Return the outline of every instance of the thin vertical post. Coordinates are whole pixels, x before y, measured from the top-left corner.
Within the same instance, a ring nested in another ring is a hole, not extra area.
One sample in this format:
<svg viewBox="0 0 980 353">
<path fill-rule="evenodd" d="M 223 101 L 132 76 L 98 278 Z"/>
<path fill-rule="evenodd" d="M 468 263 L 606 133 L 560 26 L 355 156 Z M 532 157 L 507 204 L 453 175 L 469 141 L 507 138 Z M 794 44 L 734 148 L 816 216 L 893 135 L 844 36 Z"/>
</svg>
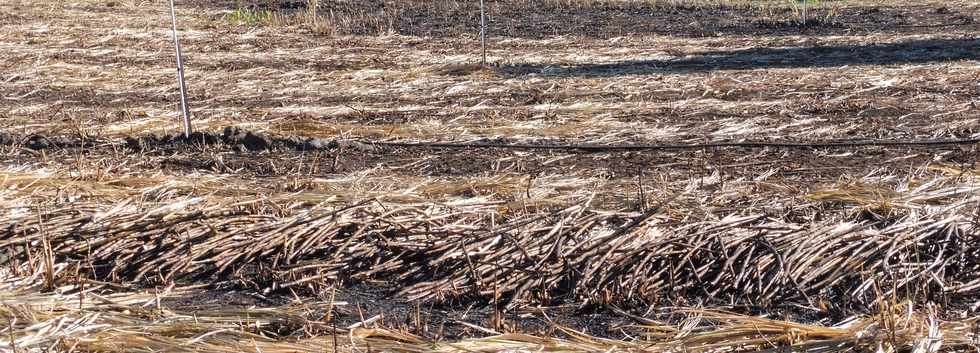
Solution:
<svg viewBox="0 0 980 353">
<path fill-rule="evenodd" d="M 318 12 L 318 5 L 319 1 L 317 0 L 310 0 L 308 4 L 311 8 L 311 9 L 312 22 L 314 26 L 315 28 L 317 24 Z"/>
<path fill-rule="evenodd" d="M 802 18 L 802 23 L 804 27 L 806 26 L 807 18 L 807 0 L 802 0 L 802 14 L 803 20 Z"/>
<path fill-rule="evenodd" d="M 190 116 L 187 100 L 187 92 L 184 74 L 184 70 L 182 58 L 182 53 L 178 35 L 176 14 L 174 0 L 170 0 L 173 29 L 173 36 L 175 48 L 178 80 L 180 95 L 181 110 L 183 121 L 184 134 L 185 138 L 190 138 L 192 131 Z"/>
<path fill-rule="evenodd" d="M 481 22 L 480 21 L 481 30 L 480 34 L 481 38 L 482 58 L 481 63 L 483 66 L 487 66 L 487 50 L 486 35 L 487 29 L 486 25 L 485 4 L 485 0 L 480 0 Z"/>
</svg>

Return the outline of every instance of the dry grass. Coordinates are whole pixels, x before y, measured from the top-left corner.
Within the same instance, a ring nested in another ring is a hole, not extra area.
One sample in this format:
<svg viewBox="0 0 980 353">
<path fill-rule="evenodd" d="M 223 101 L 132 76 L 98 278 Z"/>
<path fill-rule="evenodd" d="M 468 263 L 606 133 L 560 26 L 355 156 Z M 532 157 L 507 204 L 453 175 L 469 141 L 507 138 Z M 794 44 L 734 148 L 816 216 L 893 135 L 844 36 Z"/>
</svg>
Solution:
<svg viewBox="0 0 980 353">
<path fill-rule="evenodd" d="M 469 38 L 404 36 L 315 38 L 293 27 L 214 29 L 227 27 L 221 9 L 190 3 L 181 13 L 188 27 L 186 48 L 192 99 L 199 130 L 233 125 L 285 134 L 299 129 L 311 135 L 335 135 L 391 139 L 445 139 L 466 140 L 502 136 L 531 140 L 550 137 L 579 138 L 597 142 L 727 139 L 752 139 L 778 134 L 813 139 L 866 135 L 932 137 L 971 134 L 976 128 L 976 113 L 966 105 L 944 101 L 947 87 L 958 97 L 974 79 L 972 65 L 953 62 L 935 66 L 907 65 L 839 65 L 809 71 L 804 58 L 790 60 L 804 66 L 790 69 L 705 72 L 672 71 L 671 65 L 722 50 L 775 47 L 792 49 L 802 43 L 827 47 L 959 38 L 970 33 L 970 27 L 955 27 L 942 34 L 875 32 L 865 36 L 728 36 L 697 39 L 649 34 L 594 39 L 572 35 L 538 40 L 496 37 L 491 54 L 502 66 L 499 74 L 442 74 L 440 68 L 477 62 L 478 52 Z M 28 132 L 81 130 L 93 136 L 165 131 L 173 126 L 171 58 L 159 53 L 168 47 L 166 27 L 150 4 L 129 7 L 69 6 L 54 10 L 32 3 L 10 2 L 4 12 L 30 11 L 38 18 L 35 23 L 13 24 L 3 37 L 4 73 L 5 101 L 3 127 Z M 70 24 L 83 19 L 97 43 L 79 46 L 74 39 L 81 35 Z M 874 117 L 894 118 L 906 129 L 893 130 L 874 122 Z M 761 64 L 773 57 L 760 54 L 733 58 Z M 28 40 L 32 26 L 48 25 L 45 36 Z M 649 62 L 643 66 L 616 65 L 628 61 Z M 832 49 L 831 59 L 851 51 Z M 429 6 L 450 6 L 455 2 L 436 1 Z M 34 62 L 26 56 L 46 58 Z"/>
<path fill-rule="evenodd" d="M 0 295 L 0 315 L 9 321 L 1 331 L 0 347 L 14 351 L 49 349 L 60 351 L 137 352 L 173 351 L 186 352 L 361 352 L 367 350 L 395 352 L 495 352 L 518 351 L 587 352 L 762 352 L 771 351 L 842 352 L 880 351 L 885 352 L 952 352 L 976 348 L 976 320 L 942 320 L 931 307 L 917 308 L 909 304 L 881 300 L 876 314 L 849 318 L 833 326 L 807 324 L 700 309 L 674 309 L 671 314 L 684 318 L 675 324 L 651 323 L 631 328 L 637 338 L 622 341 L 598 338 L 563 327 L 557 327 L 567 338 L 549 338 L 513 333 L 455 342 L 432 342 L 409 333 L 366 327 L 336 329 L 329 321 L 329 312 L 343 303 L 295 303 L 280 307 L 229 309 L 203 309 L 190 312 L 159 305 L 162 299 L 199 295 L 198 290 L 173 288 L 155 292 L 121 292 L 107 295 L 97 287 L 83 289 L 67 286 L 54 293 L 43 293 L 27 279 L 5 275 Z"/>
<path fill-rule="evenodd" d="M 137 150 L 118 143 L 124 136 L 175 132 L 173 72 L 165 8 L 146 1 L 9 1 L 0 5 L 0 223 L 0 351 L 392 352 L 957 352 L 977 350 L 977 300 L 980 296 L 976 146 L 932 148 L 721 149 L 669 152 L 604 152 L 395 148 L 248 151 L 226 143 L 202 146 L 160 144 Z M 493 68 L 478 68 L 474 1 L 411 1 L 385 3 L 320 1 L 315 14 L 302 1 L 295 4 L 178 2 L 197 130 L 213 132 L 230 125 L 272 135 L 396 141 L 450 141 L 599 144 L 771 140 L 923 139 L 976 137 L 980 128 L 975 103 L 977 26 L 962 22 L 980 14 L 975 3 L 824 3 L 813 15 L 834 17 L 801 30 L 790 4 L 726 1 L 511 0 L 491 2 Z M 29 148 L 33 134 L 77 139 L 90 145 Z"/>
</svg>

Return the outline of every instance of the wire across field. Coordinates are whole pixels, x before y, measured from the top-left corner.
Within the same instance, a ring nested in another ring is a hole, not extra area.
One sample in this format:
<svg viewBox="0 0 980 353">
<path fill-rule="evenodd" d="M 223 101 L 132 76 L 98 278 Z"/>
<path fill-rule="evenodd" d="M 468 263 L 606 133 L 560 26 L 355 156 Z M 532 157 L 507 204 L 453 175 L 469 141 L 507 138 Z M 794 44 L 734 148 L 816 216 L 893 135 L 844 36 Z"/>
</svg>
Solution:
<svg viewBox="0 0 980 353">
<path fill-rule="evenodd" d="M 805 28 L 792 4 L 748 1 L 489 1 L 491 67 L 479 67 L 478 1 L 176 1 L 196 136 L 181 140 L 168 7 L 153 2 L 84 0 L 69 2 L 11 0 L 0 6 L 0 351 L 346 352 L 597 351 L 674 352 L 954 352 L 976 350 L 980 288 L 979 111 L 976 106 L 980 7 L 971 2 L 822 2 L 811 8 Z"/>
</svg>

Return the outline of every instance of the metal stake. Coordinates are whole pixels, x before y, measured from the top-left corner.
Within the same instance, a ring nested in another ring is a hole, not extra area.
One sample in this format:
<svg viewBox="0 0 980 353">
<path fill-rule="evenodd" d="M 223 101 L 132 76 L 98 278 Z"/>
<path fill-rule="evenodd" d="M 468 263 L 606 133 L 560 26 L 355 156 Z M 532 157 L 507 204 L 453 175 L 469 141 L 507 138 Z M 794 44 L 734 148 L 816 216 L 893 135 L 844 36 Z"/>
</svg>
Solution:
<svg viewBox="0 0 980 353">
<path fill-rule="evenodd" d="M 481 31 L 480 33 L 481 37 L 482 59 L 481 64 L 486 67 L 487 64 L 487 58 L 486 27 L 486 22 L 485 7 L 484 0 L 480 0 L 481 22 Z"/>
<path fill-rule="evenodd" d="M 183 125 L 185 138 L 190 138 L 192 130 L 189 110 L 186 97 L 187 93 L 186 85 L 184 75 L 184 71 L 181 48 L 179 41 L 177 26 L 177 21 L 174 0 L 170 0 L 173 29 L 173 36 L 175 48 L 178 79 L 180 94 L 181 111 L 183 119 Z"/>
<path fill-rule="evenodd" d="M 807 0 L 803 0 L 802 3 L 802 18 L 803 16 L 802 22 L 804 27 L 806 26 L 807 18 Z"/>
</svg>

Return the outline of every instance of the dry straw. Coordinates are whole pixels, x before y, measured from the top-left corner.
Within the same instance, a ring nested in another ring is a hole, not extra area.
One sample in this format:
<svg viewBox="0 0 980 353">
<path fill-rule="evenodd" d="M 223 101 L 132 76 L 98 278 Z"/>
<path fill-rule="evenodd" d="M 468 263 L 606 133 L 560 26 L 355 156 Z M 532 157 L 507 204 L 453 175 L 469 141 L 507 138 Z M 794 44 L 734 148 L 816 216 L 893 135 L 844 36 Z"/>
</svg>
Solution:
<svg viewBox="0 0 980 353">
<path fill-rule="evenodd" d="M 544 351 L 555 352 L 856 352 L 957 352 L 977 350 L 976 319 L 947 320 L 940 317 L 933 306 L 916 308 L 912 304 L 881 299 L 874 314 L 849 318 L 830 326 L 809 324 L 693 308 L 675 308 L 671 315 L 684 318 L 674 324 L 650 323 L 628 328 L 636 336 L 628 341 L 600 338 L 560 326 L 553 326 L 565 338 L 543 337 L 518 333 L 510 333 L 453 342 L 436 342 L 405 332 L 377 327 L 340 329 L 318 319 L 323 313 L 345 303 L 297 302 L 282 306 L 235 309 L 207 306 L 189 310 L 160 304 L 165 300 L 207 295 L 198 289 L 171 287 L 161 291 L 118 290 L 108 294 L 105 286 L 80 287 L 66 286 L 55 292 L 44 293 L 28 278 L 3 275 L 0 287 L 0 314 L 7 322 L 0 330 L 0 348 L 12 351 L 139 352 L 363 352 L 368 351 L 421 353 Z"/>
<path fill-rule="evenodd" d="M 11 249 L 11 256 L 22 257 L 31 254 L 19 244 L 47 241 L 53 258 L 87 262 L 98 268 L 101 277 L 137 283 L 207 280 L 217 277 L 247 279 L 244 284 L 275 289 L 294 288 L 315 290 L 335 283 L 383 278 L 399 287 L 399 295 L 410 300 L 438 300 L 468 296 L 505 299 L 510 307 L 569 296 L 581 301 L 620 303 L 654 303 L 694 296 L 767 307 L 790 300 L 837 313 L 833 305 L 870 306 L 876 299 L 875 284 L 886 294 L 909 296 L 921 300 L 938 296 L 974 296 L 980 288 L 976 223 L 957 213 L 967 202 L 924 215 L 913 213 L 879 222 L 816 222 L 806 225 L 792 224 L 764 215 L 745 215 L 678 223 L 656 213 L 638 214 L 596 211 L 583 204 L 555 211 L 515 215 L 503 224 L 488 224 L 485 211 L 444 206 L 382 204 L 374 200 L 328 209 L 315 208 L 277 215 L 256 212 L 248 203 L 207 205 L 190 199 L 157 206 L 125 202 L 110 206 L 80 203 L 36 212 L 9 213 L 0 234 L 0 248 Z"/>
</svg>

